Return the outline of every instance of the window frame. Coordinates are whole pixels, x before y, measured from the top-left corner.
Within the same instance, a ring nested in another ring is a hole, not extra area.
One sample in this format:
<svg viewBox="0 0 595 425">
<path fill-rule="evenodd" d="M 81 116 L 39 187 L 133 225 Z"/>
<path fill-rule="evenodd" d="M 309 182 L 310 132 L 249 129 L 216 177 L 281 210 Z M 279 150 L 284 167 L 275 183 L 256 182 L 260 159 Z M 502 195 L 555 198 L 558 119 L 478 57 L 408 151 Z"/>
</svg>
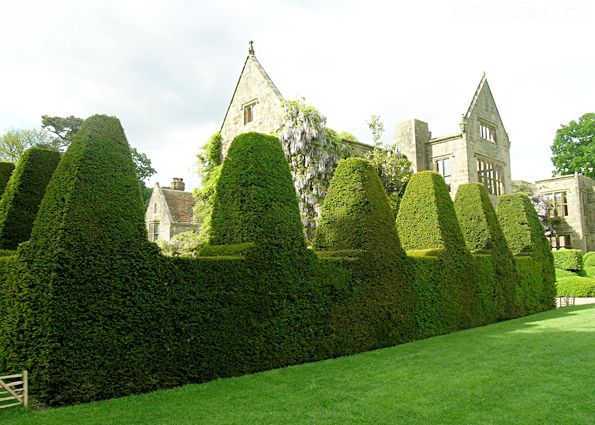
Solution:
<svg viewBox="0 0 595 425">
<path fill-rule="evenodd" d="M 442 176 L 448 188 L 450 193 L 452 189 L 452 167 L 451 156 L 447 156 L 445 157 L 440 157 L 434 158 L 434 168 L 436 172 Z M 449 173 L 446 175 L 446 164 L 448 164 L 448 169 Z"/>
<path fill-rule="evenodd" d="M 256 98 L 242 105 L 242 110 L 244 125 L 246 125 L 250 123 L 255 121 L 256 117 L 255 111 L 255 107 L 258 102 Z"/>
<path fill-rule="evenodd" d="M 548 205 L 548 217 L 568 217 L 569 213 L 568 208 L 568 196 L 567 191 L 556 191 L 554 192 L 550 192 L 543 194 L 543 199 Z M 564 214 L 560 214 L 561 211 Z M 561 197 L 561 202 L 559 202 Z"/>
<path fill-rule="evenodd" d="M 149 237 L 150 241 L 156 242 L 158 240 L 159 236 L 159 228 L 160 222 L 158 221 L 153 221 L 149 223 Z"/>
<path fill-rule="evenodd" d="M 504 194 L 504 183 L 503 172 L 504 168 L 503 164 L 481 157 L 476 157 L 478 182 L 483 183 L 490 195 L 499 196 Z"/>
<path fill-rule="evenodd" d="M 481 139 L 488 141 L 492 143 L 497 143 L 497 137 L 496 126 L 484 120 L 479 120 L 479 134 Z"/>
</svg>

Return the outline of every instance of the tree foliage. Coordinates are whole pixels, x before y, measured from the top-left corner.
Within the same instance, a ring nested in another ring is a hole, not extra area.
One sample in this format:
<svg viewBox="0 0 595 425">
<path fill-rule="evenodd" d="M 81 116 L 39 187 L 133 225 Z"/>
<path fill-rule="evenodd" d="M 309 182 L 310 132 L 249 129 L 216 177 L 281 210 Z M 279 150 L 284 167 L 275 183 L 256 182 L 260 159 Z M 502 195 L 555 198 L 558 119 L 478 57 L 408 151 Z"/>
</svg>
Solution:
<svg viewBox="0 0 595 425">
<path fill-rule="evenodd" d="M 79 130 L 83 122 L 83 119 L 72 116 L 65 117 L 42 115 L 42 128 L 55 135 L 55 136 L 52 140 L 52 146 L 62 151 L 66 150 L 74 138 L 74 137 Z"/>
<path fill-rule="evenodd" d="M 562 125 L 557 131 L 552 147 L 552 162 L 555 168 L 554 175 L 566 175 L 575 173 L 579 173 L 595 180 L 595 113 L 587 113 L 579 118 L 578 122 L 573 120 L 566 125 Z"/>
<path fill-rule="evenodd" d="M 16 162 L 23 154 L 26 150 L 32 147 L 42 147 L 46 148 L 52 146 L 52 139 L 48 132 L 44 130 L 34 129 L 8 129 L 0 138 L 0 159 L 6 160 L 12 162 Z"/>
<path fill-rule="evenodd" d="M 220 132 L 216 132 L 209 139 L 206 144 L 202 146 L 197 156 L 198 173 L 201 178 L 201 187 L 195 190 L 194 195 L 196 202 L 194 210 L 194 217 L 193 221 L 198 224 L 198 228 L 195 233 L 200 243 L 203 244 L 207 242 L 210 233 L 211 225 L 211 218 L 217 183 L 220 175 L 222 160 L 222 140 Z"/>
<path fill-rule="evenodd" d="M 388 147 L 383 147 L 380 140 L 384 131 L 384 125 L 380 120 L 380 115 L 372 115 L 370 120 L 367 123 L 371 131 L 374 144 L 374 149 L 365 156 L 371 162 L 380 178 L 387 193 L 388 199 L 394 214 L 396 215 L 399 206 L 400 200 L 413 173 L 411 163 L 406 156 L 401 153 L 396 144 Z"/>
<path fill-rule="evenodd" d="M 145 181 L 156 173 L 156 170 L 152 167 L 151 162 L 147 155 L 138 151 L 135 147 L 130 147 L 130 151 L 133 162 L 134 162 L 137 175 L 141 181 Z"/>
<path fill-rule="evenodd" d="M 61 151 L 65 151 L 70 145 L 75 136 L 80 129 L 84 120 L 74 116 L 63 117 L 42 115 L 42 128 L 55 135 L 54 139 L 50 139 L 50 143 L 52 147 Z M 152 166 L 151 161 L 146 155 L 130 145 L 130 154 L 135 165 L 136 173 L 141 183 L 141 187 L 143 194 L 143 198 L 146 206 L 150 198 L 152 190 L 145 185 L 145 181 L 157 172 Z"/>
</svg>

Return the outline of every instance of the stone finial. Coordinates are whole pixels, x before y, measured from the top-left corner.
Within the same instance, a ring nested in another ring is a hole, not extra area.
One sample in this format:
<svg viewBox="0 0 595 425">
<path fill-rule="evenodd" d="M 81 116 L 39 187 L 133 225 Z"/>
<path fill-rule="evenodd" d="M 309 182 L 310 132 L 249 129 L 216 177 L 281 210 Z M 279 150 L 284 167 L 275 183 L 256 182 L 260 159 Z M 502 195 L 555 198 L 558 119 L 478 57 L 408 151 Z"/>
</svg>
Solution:
<svg viewBox="0 0 595 425">
<path fill-rule="evenodd" d="M 249 42 L 249 46 L 248 53 L 249 55 L 253 55 L 255 54 L 253 45 L 253 41 L 251 39 Z"/>
</svg>

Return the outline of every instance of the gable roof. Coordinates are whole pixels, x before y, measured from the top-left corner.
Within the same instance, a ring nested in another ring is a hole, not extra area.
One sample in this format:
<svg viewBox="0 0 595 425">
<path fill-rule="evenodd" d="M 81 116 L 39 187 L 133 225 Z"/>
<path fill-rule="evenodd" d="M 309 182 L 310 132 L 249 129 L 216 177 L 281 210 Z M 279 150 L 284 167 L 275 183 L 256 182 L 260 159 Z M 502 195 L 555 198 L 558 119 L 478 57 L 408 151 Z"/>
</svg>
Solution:
<svg viewBox="0 0 595 425">
<path fill-rule="evenodd" d="M 165 188 L 161 189 L 170 213 L 173 222 L 179 224 L 192 224 L 193 212 L 195 201 L 193 194 L 190 192 L 186 192 L 178 190 L 173 190 Z"/>
<path fill-rule="evenodd" d="M 227 117 L 228 113 L 234 100 L 237 90 L 241 81 L 245 70 L 249 62 L 254 64 L 254 65 L 261 75 L 265 81 L 267 85 L 275 94 L 281 101 L 284 98 L 279 90 L 268 75 L 254 54 L 253 43 L 254 42 L 250 41 L 248 55 L 245 61 L 231 98 L 223 120 L 221 126 L 222 129 Z"/>
<path fill-rule="evenodd" d="M 483 91 L 487 89 L 487 92 L 491 98 L 494 105 L 497 113 L 501 120 L 500 114 L 495 101 L 487 80 L 486 73 L 483 71 L 481 79 L 475 92 L 472 100 L 465 115 L 465 118 L 468 118 L 475 107 L 480 96 Z"/>
</svg>

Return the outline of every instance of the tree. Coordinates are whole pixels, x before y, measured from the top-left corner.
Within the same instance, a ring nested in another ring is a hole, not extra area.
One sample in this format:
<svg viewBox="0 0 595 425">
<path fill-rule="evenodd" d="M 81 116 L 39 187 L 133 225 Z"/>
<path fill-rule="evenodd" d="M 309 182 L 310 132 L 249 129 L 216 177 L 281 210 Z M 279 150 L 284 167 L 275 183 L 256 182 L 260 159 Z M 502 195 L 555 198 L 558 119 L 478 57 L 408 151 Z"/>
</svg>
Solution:
<svg viewBox="0 0 595 425">
<path fill-rule="evenodd" d="M 151 166 L 151 161 L 145 153 L 139 152 L 135 147 L 130 147 L 130 151 L 132 159 L 135 165 L 137 175 L 142 182 L 154 175 L 157 171 Z"/>
<path fill-rule="evenodd" d="M 372 115 L 369 122 L 367 120 L 368 127 L 370 128 L 372 135 L 372 139 L 375 147 L 380 147 L 381 145 L 380 140 L 385 130 L 384 125 L 381 120 L 379 115 Z"/>
<path fill-rule="evenodd" d="M 579 118 L 578 122 L 574 120 L 558 129 L 552 147 L 552 162 L 555 168 L 554 175 L 566 175 L 576 173 L 595 179 L 595 113 L 587 113 Z"/>
<path fill-rule="evenodd" d="M 50 140 L 50 144 L 55 148 L 61 151 L 65 151 L 69 146 L 76 134 L 79 130 L 84 120 L 74 116 L 63 117 L 42 115 L 42 128 L 56 136 Z M 138 177 L 142 184 L 143 194 L 146 204 L 151 194 L 151 190 L 144 185 L 145 181 L 157 172 L 151 165 L 151 161 L 146 154 L 140 152 L 135 148 L 131 146 L 130 153 L 136 167 L 136 172 Z"/>
<path fill-rule="evenodd" d="M 400 200 L 413 173 L 411 163 L 405 155 L 403 155 L 395 144 L 388 147 L 383 147 L 380 140 L 384 132 L 384 125 L 380 119 L 380 115 L 372 115 L 370 120 L 367 123 L 371 131 L 374 144 L 373 150 L 366 155 L 366 159 L 371 161 L 382 182 L 387 194 L 393 213 L 396 215 L 399 206 Z"/>
<path fill-rule="evenodd" d="M 79 130 L 83 122 L 83 119 L 73 116 L 65 117 L 42 115 L 42 128 L 52 133 L 57 137 L 52 138 L 52 143 L 55 148 L 61 151 L 66 150 Z"/>
<path fill-rule="evenodd" d="M 52 144 L 51 136 L 44 130 L 32 129 L 8 129 L 0 138 L 0 159 L 15 162 L 19 159 L 26 150 L 32 147 L 50 147 Z"/>
<path fill-rule="evenodd" d="M 193 241 L 194 244 L 206 244 L 210 233 L 211 223 L 211 218 L 216 190 L 217 182 L 219 178 L 222 164 L 222 139 L 220 133 L 216 132 L 209 139 L 206 144 L 202 146 L 197 156 L 198 173 L 201 178 L 201 188 L 195 190 L 194 195 L 196 200 L 193 221 L 198 224 L 198 228 L 195 233 L 196 237 Z"/>
</svg>

